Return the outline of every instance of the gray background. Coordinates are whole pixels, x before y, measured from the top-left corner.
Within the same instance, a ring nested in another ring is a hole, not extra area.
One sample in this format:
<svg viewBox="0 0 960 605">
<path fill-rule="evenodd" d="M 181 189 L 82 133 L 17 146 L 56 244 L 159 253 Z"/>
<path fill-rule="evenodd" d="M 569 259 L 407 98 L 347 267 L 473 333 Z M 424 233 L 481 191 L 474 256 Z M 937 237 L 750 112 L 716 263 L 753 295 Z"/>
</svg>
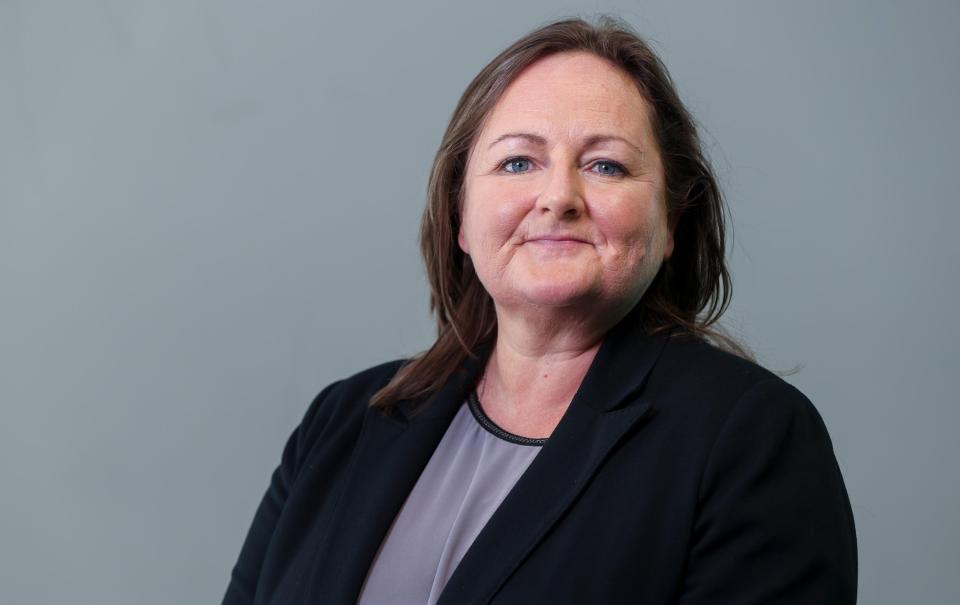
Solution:
<svg viewBox="0 0 960 605">
<path fill-rule="evenodd" d="M 959 220 L 957 182 L 960 92 L 958 2 L 485 2 L 467 3 L 22 1 L 0 0 L 0 603 L 198 603 L 219 601 L 250 521 L 286 438 L 317 391 L 336 378 L 428 346 L 433 333 L 415 239 L 430 162 L 456 99 L 478 69 L 511 40 L 554 17 L 614 12 L 629 20 L 659 50 L 702 128 L 733 211 L 735 300 L 726 324 L 748 341 L 768 368 L 804 367 L 787 378 L 811 398 L 827 422 L 852 501 L 859 536 L 861 603 L 956 603 L 960 597 L 957 473 L 958 245 L 951 237 Z"/>
</svg>

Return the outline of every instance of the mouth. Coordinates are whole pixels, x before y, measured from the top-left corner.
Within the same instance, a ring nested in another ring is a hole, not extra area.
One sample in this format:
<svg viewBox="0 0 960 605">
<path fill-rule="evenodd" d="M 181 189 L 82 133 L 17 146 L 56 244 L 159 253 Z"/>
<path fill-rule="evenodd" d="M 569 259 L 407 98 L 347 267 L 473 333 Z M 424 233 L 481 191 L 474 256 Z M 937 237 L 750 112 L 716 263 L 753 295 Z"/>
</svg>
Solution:
<svg viewBox="0 0 960 605">
<path fill-rule="evenodd" d="M 561 254 L 574 253 L 581 250 L 590 245 L 590 243 L 580 238 L 563 236 L 547 236 L 549 237 L 531 238 L 524 242 L 532 246 L 531 250 L 536 250 L 551 254 Z"/>
<path fill-rule="evenodd" d="M 578 237 L 572 236 L 559 236 L 561 235 L 553 236 L 548 236 L 538 237 L 527 239 L 526 242 L 548 244 L 577 243 L 588 244 L 588 241 Z"/>
</svg>

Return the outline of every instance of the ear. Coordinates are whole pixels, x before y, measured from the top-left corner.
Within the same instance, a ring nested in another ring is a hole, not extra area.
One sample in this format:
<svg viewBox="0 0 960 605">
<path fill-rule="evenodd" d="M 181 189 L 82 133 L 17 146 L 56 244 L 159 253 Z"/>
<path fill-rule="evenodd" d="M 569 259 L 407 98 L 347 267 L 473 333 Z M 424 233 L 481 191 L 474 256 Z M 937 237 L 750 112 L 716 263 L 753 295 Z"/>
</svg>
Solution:
<svg viewBox="0 0 960 605">
<path fill-rule="evenodd" d="M 673 253 L 675 245 L 674 234 L 680 218 L 682 214 L 682 210 L 673 212 L 668 218 L 668 232 L 664 250 L 663 261 L 671 257 Z"/>
<path fill-rule="evenodd" d="M 463 229 L 462 224 L 458 231 L 457 241 L 461 249 L 465 254 L 469 255 L 469 248 L 464 237 L 463 233 Z"/>
</svg>

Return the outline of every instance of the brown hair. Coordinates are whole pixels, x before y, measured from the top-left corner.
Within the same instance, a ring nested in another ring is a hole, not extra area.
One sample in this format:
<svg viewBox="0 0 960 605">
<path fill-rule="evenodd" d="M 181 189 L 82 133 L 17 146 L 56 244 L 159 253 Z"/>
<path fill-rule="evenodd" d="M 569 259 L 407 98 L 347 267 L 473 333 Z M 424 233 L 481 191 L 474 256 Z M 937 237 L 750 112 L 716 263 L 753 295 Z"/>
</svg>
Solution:
<svg viewBox="0 0 960 605">
<path fill-rule="evenodd" d="M 725 205 L 713 170 L 703 153 L 694 120 L 683 105 L 661 60 L 629 26 L 614 17 L 602 16 L 595 26 L 581 19 L 565 19 L 540 27 L 515 42 L 486 65 L 466 88 L 452 116 L 432 165 L 420 234 L 420 245 L 431 289 L 430 311 L 436 314 L 438 338 L 427 351 L 407 362 L 389 383 L 372 397 L 370 405 L 388 409 L 398 401 L 434 394 L 477 346 L 494 338 L 497 326 L 493 300 L 482 286 L 468 257 L 457 245 L 465 172 L 470 150 L 484 122 L 503 92 L 522 70 L 543 57 L 562 52 L 586 51 L 608 60 L 629 75 L 650 107 L 653 130 L 663 158 L 668 212 L 674 227 L 675 248 L 640 300 L 645 324 L 652 334 L 678 327 L 680 333 L 710 341 L 742 357 L 753 358 L 746 348 L 714 325 L 730 303 L 732 282 L 725 263 Z"/>
</svg>

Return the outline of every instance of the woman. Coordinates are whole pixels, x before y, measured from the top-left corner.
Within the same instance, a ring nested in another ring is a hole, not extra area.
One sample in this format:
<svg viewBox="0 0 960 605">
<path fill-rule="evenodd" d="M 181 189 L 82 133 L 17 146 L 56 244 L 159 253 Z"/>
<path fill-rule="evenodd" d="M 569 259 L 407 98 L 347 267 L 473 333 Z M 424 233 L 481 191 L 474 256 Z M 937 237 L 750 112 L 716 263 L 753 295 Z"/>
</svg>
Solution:
<svg viewBox="0 0 960 605">
<path fill-rule="evenodd" d="M 634 32 L 608 18 L 595 26 L 579 20 L 556 21 L 523 37 L 486 66 L 467 88 L 451 120 L 434 164 L 420 237 L 440 331 L 434 346 L 416 359 L 388 362 L 332 384 L 320 393 L 289 440 L 239 556 L 224 603 L 786 603 L 855 603 L 856 543 L 852 512 L 828 434 L 814 406 L 796 389 L 748 359 L 741 347 L 711 327 L 729 302 L 729 278 L 724 262 L 723 201 L 689 117 L 659 60 Z"/>
</svg>

